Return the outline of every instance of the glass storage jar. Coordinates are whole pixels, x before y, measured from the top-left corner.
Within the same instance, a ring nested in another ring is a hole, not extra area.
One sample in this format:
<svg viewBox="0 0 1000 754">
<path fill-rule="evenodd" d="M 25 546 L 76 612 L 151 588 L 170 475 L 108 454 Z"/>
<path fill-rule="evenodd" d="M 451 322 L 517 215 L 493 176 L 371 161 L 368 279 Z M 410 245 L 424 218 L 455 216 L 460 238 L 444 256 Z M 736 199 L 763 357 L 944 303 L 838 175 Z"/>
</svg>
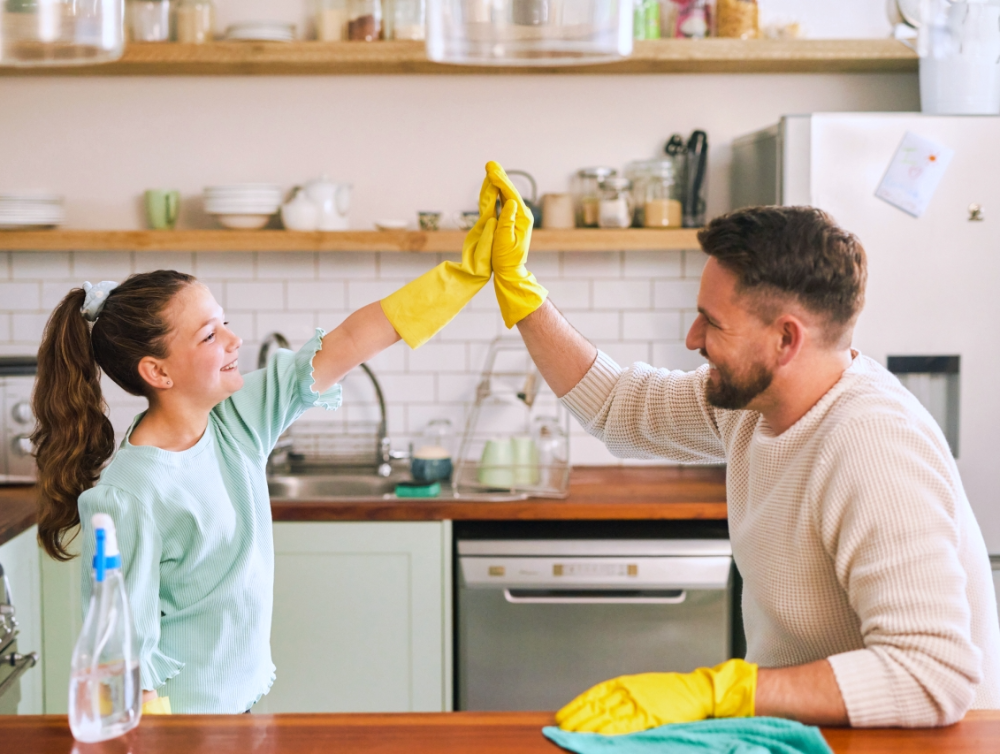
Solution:
<svg viewBox="0 0 1000 754">
<path fill-rule="evenodd" d="M 425 0 L 393 0 L 392 9 L 391 38 L 399 40 L 425 40 L 425 23 L 426 7 Z"/>
<path fill-rule="evenodd" d="M 316 7 L 315 27 L 317 39 L 324 41 L 339 41 L 348 39 L 348 17 L 347 0 L 319 0 Z"/>
<path fill-rule="evenodd" d="M 606 178 L 618 175 L 616 169 L 607 167 L 593 167 L 579 170 L 576 177 L 574 191 L 576 198 L 577 227 L 597 227 L 600 196 L 599 189 L 599 183 Z"/>
<path fill-rule="evenodd" d="M 758 5 L 756 0 L 717 0 L 716 13 L 716 33 L 718 37 L 724 37 L 744 39 L 752 39 L 759 37 Z"/>
<path fill-rule="evenodd" d="M 170 41 L 170 18 L 171 4 L 170 0 L 129 0 L 126 9 L 130 31 L 130 37 L 133 41 L 144 42 L 159 42 Z"/>
<path fill-rule="evenodd" d="M 642 193 L 635 192 L 637 208 L 636 213 L 642 207 L 643 226 L 648 228 L 671 227 L 681 227 L 683 217 L 682 194 L 682 184 L 676 171 L 674 160 L 657 160 L 649 162 Z"/>
<path fill-rule="evenodd" d="M 90 64 L 112 61 L 121 57 L 124 47 L 123 0 L 90 0 L 86 2 L 60 2 L 32 0 L 3 0 L 0 4 L 0 64 L 24 67 Z"/>
<path fill-rule="evenodd" d="M 176 36 L 177 42 L 200 44 L 213 41 L 214 37 L 215 8 L 213 0 L 176 0 L 176 6 L 174 11 Z"/>
<path fill-rule="evenodd" d="M 382 9 L 381 0 L 348 0 L 347 10 L 348 14 L 348 39 L 352 41 L 375 41 L 381 39 L 382 23 Z"/>
<path fill-rule="evenodd" d="M 607 177 L 599 183 L 599 194 L 598 225 L 603 228 L 627 228 L 632 225 L 634 205 L 632 193 L 632 183 L 629 179 L 621 177 Z"/>
<path fill-rule="evenodd" d="M 635 205 L 633 216 L 633 227 L 644 227 L 644 222 L 643 214 L 644 210 L 643 198 L 645 195 L 647 176 L 650 170 L 650 166 L 656 160 L 636 160 L 627 164 L 623 172 L 624 176 L 632 181 L 633 188 L 632 192 Z"/>
</svg>

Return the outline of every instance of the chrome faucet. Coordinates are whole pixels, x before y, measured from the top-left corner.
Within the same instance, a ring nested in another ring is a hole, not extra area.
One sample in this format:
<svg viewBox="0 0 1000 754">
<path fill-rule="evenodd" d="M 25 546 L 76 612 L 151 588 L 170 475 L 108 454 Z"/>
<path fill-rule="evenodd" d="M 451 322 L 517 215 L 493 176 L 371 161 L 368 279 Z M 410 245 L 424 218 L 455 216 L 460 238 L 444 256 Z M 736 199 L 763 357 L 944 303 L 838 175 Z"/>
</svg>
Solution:
<svg viewBox="0 0 1000 754">
<path fill-rule="evenodd" d="M 386 406 L 380 384 L 371 368 L 365 363 L 360 363 L 360 367 L 369 378 L 374 388 L 379 406 L 380 418 L 378 426 L 377 453 L 379 464 L 377 468 L 377 474 L 382 477 L 389 477 L 392 471 L 391 464 L 392 459 L 406 457 L 405 453 L 396 453 L 391 450 L 391 442 L 387 434 Z"/>
<path fill-rule="evenodd" d="M 280 348 L 291 348 L 288 340 L 280 333 L 275 331 L 267 335 L 262 342 L 260 347 L 257 366 L 258 370 L 266 367 L 270 349 L 275 345 Z"/>
</svg>

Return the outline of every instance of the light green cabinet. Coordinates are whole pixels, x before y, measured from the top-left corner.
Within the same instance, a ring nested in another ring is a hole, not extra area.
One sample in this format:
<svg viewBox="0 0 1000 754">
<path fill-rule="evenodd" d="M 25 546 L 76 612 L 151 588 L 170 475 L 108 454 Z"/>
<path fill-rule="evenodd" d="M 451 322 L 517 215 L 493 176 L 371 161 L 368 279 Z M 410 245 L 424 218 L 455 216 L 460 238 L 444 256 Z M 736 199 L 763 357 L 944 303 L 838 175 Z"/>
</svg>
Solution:
<svg viewBox="0 0 1000 754">
<path fill-rule="evenodd" d="M 254 712 L 371 712 L 442 711 L 451 710 L 451 522 L 323 522 L 315 523 L 275 523 L 275 593 L 271 643 L 277 678 L 270 692 L 255 708 Z"/>
<path fill-rule="evenodd" d="M 74 646 L 82 625 L 83 616 L 81 588 L 81 559 L 79 555 L 79 538 L 71 533 L 67 538 L 69 551 L 75 555 L 72 560 L 65 562 L 56 561 L 40 550 L 41 566 L 42 638 L 43 678 L 44 687 L 43 703 L 45 714 L 68 714 L 68 693 L 71 658 Z"/>
<path fill-rule="evenodd" d="M 17 714 L 41 714 L 43 710 L 43 670 L 40 666 L 44 659 L 42 636 L 41 578 L 40 571 L 41 564 L 39 548 L 37 544 L 37 526 L 26 531 L 0 546 L 0 561 L 9 581 L 18 625 L 17 649 L 22 655 L 37 651 L 41 657 L 40 663 L 23 674 L 20 681 L 20 700 L 17 706 Z"/>
</svg>

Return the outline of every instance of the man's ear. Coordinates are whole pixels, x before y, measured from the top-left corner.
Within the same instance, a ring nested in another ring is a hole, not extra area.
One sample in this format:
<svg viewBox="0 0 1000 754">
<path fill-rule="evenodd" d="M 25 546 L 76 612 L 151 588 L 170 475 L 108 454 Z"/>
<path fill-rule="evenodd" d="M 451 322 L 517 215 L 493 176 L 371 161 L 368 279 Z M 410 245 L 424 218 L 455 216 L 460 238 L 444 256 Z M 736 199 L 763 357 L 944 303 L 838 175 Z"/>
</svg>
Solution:
<svg viewBox="0 0 1000 754">
<path fill-rule="evenodd" d="M 777 362 L 780 367 L 788 364 L 796 357 L 803 347 L 806 336 L 806 326 L 800 318 L 792 314 L 783 314 L 771 325 L 777 337 Z"/>
<path fill-rule="evenodd" d="M 162 390 L 169 389 L 173 384 L 162 363 L 153 357 L 148 356 L 142 358 L 138 365 L 138 373 L 143 380 L 152 387 L 157 390 Z"/>
</svg>

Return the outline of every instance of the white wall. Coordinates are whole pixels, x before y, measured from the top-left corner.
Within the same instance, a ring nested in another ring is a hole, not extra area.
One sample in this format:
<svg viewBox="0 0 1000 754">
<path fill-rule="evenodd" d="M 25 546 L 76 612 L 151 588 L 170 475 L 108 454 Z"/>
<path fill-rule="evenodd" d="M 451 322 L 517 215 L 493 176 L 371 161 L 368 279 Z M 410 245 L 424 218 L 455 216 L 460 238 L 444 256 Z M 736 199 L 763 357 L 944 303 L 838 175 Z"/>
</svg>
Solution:
<svg viewBox="0 0 1000 754">
<path fill-rule="evenodd" d="M 729 144 L 737 136 L 775 122 L 783 113 L 846 110 L 917 110 L 916 75 L 812 75 L 502 76 L 134 78 L 0 79 L 0 189 L 47 188 L 66 194 L 70 226 L 81 228 L 142 228 L 139 198 L 144 188 L 171 186 L 184 192 L 182 225 L 207 225 L 197 197 L 205 184 L 247 180 L 273 181 L 289 186 L 324 172 L 356 185 L 352 224 L 360 229 L 383 217 L 413 218 L 419 209 L 455 211 L 474 206 L 486 159 L 534 172 L 542 191 L 566 190 L 569 176 L 579 167 L 596 164 L 622 165 L 630 159 L 655 155 L 671 132 L 704 128 L 710 137 L 709 214 L 728 209 Z M 33 352 L 48 311 L 69 288 L 85 280 L 118 279 L 137 269 L 165 266 L 191 270 L 208 281 L 246 341 L 243 369 L 255 361 L 257 340 L 274 328 L 301 343 L 315 324 L 332 327 L 351 310 L 381 296 L 435 263 L 436 257 L 389 254 L 18 254 L 0 255 L 0 353 Z M 621 361 L 648 360 L 662 366 L 691 366 L 682 344 L 686 318 L 693 309 L 701 256 L 699 252 L 576 254 L 569 248 L 563 254 L 534 254 L 530 265 L 575 325 Z M 471 397 L 487 341 L 503 331 L 489 289 L 434 342 L 411 354 L 399 345 L 375 362 L 392 406 L 389 430 L 398 436 L 419 432 L 428 418 L 439 414 L 457 416 Z M 577 462 L 611 462 L 606 452 L 582 440 L 573 447 Z M 123 425 L 140 404 L 113 395 L 115 424 Z"/>
</svg>

